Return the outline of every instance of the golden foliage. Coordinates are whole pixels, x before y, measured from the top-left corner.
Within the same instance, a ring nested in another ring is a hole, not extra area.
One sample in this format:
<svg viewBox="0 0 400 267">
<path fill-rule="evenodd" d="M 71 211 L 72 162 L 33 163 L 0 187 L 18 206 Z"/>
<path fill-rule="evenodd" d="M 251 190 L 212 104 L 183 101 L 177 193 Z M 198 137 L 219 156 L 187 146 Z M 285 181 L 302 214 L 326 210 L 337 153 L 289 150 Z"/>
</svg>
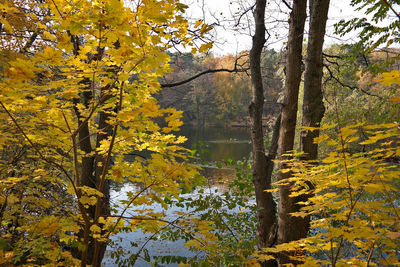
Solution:
<svg viewBox="0 0 400 267">
<path fill-rule="evenodd" d="M 342 128 L 337 136 L 331 137 L 325 135 L 316 142 L 324 141 L 330 147 L 332 152 L 318 164 L 298 161 L 288 163 L 293 175 L 287 182 L 293 183 L 291 198 L 307 193 L 310 197 L 300 211 L 291 215 L 300 217 L 311 216 L 311 233 L 309 237 L 296 241 L 279 245 L 266 251 L 273 253 L 298 250 L 309 252 L 296 255 L 292 258 L 303 262 L 303 266 L 327 265 L 332 266 L 346 266 L 350 265 L 363 266 L 378 266 L 399 265 L 398 259 L 400 211 L 398 203 L 400 170 L 399 166 L 400 152 L 399 146 L 400 140 L 400 132 L 398 123 L 391 124 L 369 125 L 358 124 Z M 347 150 L 348 146 L 355 142 L 372 147 L 368 152 L 351 154 Z M 356 135 L 360 130 L 369 134 L 361 143 Z"/>
<path fill-rule="evenodd" d="M 76 233 L 83 231 L 96 239 L 96 246 L 124 226 L 123 220 L 114 220 L 115 214 L 99 214 L 104 196 L 108 194 L 105 184 L 110 180 L 120 183 L 128 180 L 144 187 L 128 194 L 128 200 L 116 204 L 124 212 L 132 206 L 155 201 L 165 207 L 164 196 L 178 196 L 181 188 L 190 185 L 198 170 L 185 164 L 187 151 L 178 146 L 186 139 L 169 133 L 179 129 L 181 113 L 171 109 L 160 109 L 153 95 L 161 89 L 157 79 L 170 70 L 167 51 L 175 41 L 187 46 L 193 39 L 188 33 L 188 22 L 181 16 L 186 6 L 175 0 L 156 1 L 148 0 L 125 3 L 119 0 L 99 1 L 68 1 L 64 0 L 34 1 L 10 1 L 0 3 L 2 35 L 0 42 L 0 133 L 0 147 L 2 151 L 0 189 L 1 230 L 0 247 L 3 262 L 45 264 L 59 264 L 74 265 L 72 256 L 59 247 L 60 242 L 83 249 L 83 259 L 88 246 L 88 238 L 78 240 Z M 202 35 L 212 28 L 199 21 L 196 25 Z M 144 152 L 150 156 L 125 158 L 133 152 Z M 157 220 L 162 214 L 155 214 L 154 228 L 163 223 Z M 83 162 L 92 157 L 94 164 L 89 166 Z M 208 50 L 212 44 L 204 44 L 200 50 Z M 44 254 L 38 251 L 49 250 Z M 25 258 L 27 252 L 31 258 Z M 88 215 L 95 209 L 96 213 Z"/>
</svg>

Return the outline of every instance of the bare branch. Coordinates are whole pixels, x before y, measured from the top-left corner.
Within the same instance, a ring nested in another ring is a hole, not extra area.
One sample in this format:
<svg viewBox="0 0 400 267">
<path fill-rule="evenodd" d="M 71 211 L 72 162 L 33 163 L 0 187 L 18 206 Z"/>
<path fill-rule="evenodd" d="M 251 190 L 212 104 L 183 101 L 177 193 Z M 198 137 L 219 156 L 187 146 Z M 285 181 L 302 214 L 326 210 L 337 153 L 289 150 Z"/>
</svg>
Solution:
<svg viewBox="0 0 400 267">
<path fill-rule="evenodd" d="M 373 96 L 379 98 L 380 100 L 384 99 L 380 96 L 369 92 L 361 88 L 356 86 L 352 86 L 347 84 L 345 84 L 341 81 L 334 75 L 332 71 L 329 67 L 328 65 L 324 64 L 323 65 L 328 72 L 330 76 L 329 79 L 336 81 L 338 84 L 345 88 L 347 88 L 353 90 L 358 90 L 370 96 Z"/>
<path fill-rule="evenodd" d="M 253 10 L 256 4 L 254 2 L 254 4 L 244 11 L 242 12 L 237 21 L 235 25 L 233 26 L 237 27 L 239 26 L 241 19 L 244 15 L 248 13 L 248 12 Z"/>
<path fill-rule="evenodd" d="M 283 3 L 291 10 L 292 10 L 292 7 L 285 1 L 287 0 L 282 0 Z"/>
<path fill-rule="evenodd" d="M 206 74 L 212 73 L 225 72 L 234 73 L 241 72 L 245 72 L 249 69 L 248 68 L 242 69 L 237 69 L 236 64 L 235 62 L 235 67 L 232 69 L 220 68 L 222 69 L 210 69 L 199 73 L 185 80 L 179 82 L 173 83 L 161 84 L 162 89 L 163 88 L 167 88 L 174 87 L 188 83 Z"/>
</svg>

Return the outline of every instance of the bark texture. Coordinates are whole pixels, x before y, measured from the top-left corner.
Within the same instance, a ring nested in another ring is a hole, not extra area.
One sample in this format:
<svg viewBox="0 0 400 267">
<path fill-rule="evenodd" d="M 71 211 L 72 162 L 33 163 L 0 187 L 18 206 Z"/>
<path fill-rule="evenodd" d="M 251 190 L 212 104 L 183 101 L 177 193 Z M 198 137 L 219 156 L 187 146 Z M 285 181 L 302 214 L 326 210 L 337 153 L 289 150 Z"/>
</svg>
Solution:
<svg viewBox="0 0 400 267">
<path fill-rule="evenodd" d="M 252 89 L 252 100 L 249 109 L 251 128 L 251 134 L 253 158 L 253 179 L 255 190 L 257 207 L 259 208 L 258 215 L 258 226 L 257 231 L 258 245 L 259 249 L 271 246 L 275 239 L 274 228 L 276 228 L 276 206 L 271 193 L 264 192 L 271 187 L 271 175 L 268 176 L 268 170 L 273 168 L 268 166 L 268 162 L 272 165 L 272 161 L 267 159 L 264 145 L 262 123 L 262 119 L 264 99 L 263 84 L 260 65 L 261 61 L 261 54 L 265 41 L 265 28 L 264 19 L 266 0 L 257 0 L 254 13 L 254 18 L 256 27 L 251 50 L 250 55 L 251 85 Z M 275 266 L 272 262 L 262 263 L 262 265 L 267 266 Z"/>
<path fill-rule="evenodd" d="M 298 104 L 298 94 L 302 71 L 302 51 L 304 27 L 306 16 L 306 4 L 307 0 L 294 0 L 289 22 L 289 32 L 287 48 L 286 65 L 286 75 L 284 101 L 282 109 L 282 113 L 279 141 L 278 155 L 281 160 L 286 157 L 283 155 L 293 150 L 295 133 Z M 290 186 L 280 186 L 279 195 L 278 230 L 278 243 L 284 243 L 302 238 L 307 234 L 307 225 L 305 221 L 300 218 L 293 217 L 289 214 L 296 211 L 300 208 L 296 203 L 299 199 L 289 198 Z M 279 264 L 283 264 L 289 262 L 285 255 L 279 255 Z M 281 180 L 289 177 L 291 173 L 285 173 L 279 172 L 279 179 Z M 286 165 L 279 163 L 279 169 L 284 169 Z"/>
<path fill-rule="evenodd" d="M 306 61 L 306 65 L 304 77 L 303 119 L 302 120 L 302 126 L 315 127 L 319 127 L 321 121 L 323 117 L 325 110 L 323 102 L 322 87 L 322 52 L 329 6 L 329 0 L 310 0 L 310 12 L 311 16 Z M 318 156 L 318 144 L 313 143 L 314 138 L 319 137 L 319 131 L 304 131 L 301 135 L 301 148 L 304 153 L 304 159 L 309 160 L 316 160 Z"/>
</svg>

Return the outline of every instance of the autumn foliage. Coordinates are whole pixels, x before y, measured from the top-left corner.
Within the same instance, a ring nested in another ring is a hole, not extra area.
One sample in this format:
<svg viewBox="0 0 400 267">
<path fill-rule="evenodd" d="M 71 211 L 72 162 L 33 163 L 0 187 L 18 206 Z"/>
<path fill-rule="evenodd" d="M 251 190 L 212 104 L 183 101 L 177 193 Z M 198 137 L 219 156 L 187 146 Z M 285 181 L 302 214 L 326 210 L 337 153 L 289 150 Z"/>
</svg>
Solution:
<svg viewBox="0 0 400 267">
<path fill-rule="evenodd" d="M 271 259 L 279 253 L 285 253 L 304 266 L 326 265 L 386 266 L 399 264 L 399 157 L 399 123 L 393 120 L 389 123 L 372 125 L 363 122 L 341 125 L 339 115 L 334 124 L 318 127 L 322 135 L 313 141 L 324 146 L 325 157 L 311 163 L 298 160 L 296 154 L 287 161 L 283 172 L 291 173 L 291 177 L 278 183 L 292 185 L 291 198 L 304 194 L 310 196 L 292 216 L 311 217 L 311 234 L 306 238 L 268 248 L 260 254 L 255 254 L 256 209 L 252 203 L 251 175 L 239 175 L 230 189 L 234 194 L 229 194 L 183 199 L 181 193 L 190 191 L 201 182 L 197 166 L 189 163 L 190 151 L 181 147 L 186 138 L 174 135 L 181 125 L 182 112 L 169 107 L 161 108 L 154 96 L 161 90 L 160 78 L 172 71 L 167 50 L 177 45 L 189 47 L 195 43 L 194 36 L 201 37 L 213 28 L 199 19 L 191 26 L 182 14 L 187 7 L 177 0 L 105 1 L 75 0 L 8 0 L 0 3 L 0 265 L 55 266 L 99 266 L 112 236 L 122 232 L 141 231 L 155 236 L 164 231 L 171 239 L 186 238 L 186 246 L 204 256 L 200 261 L 210 265 L 257 264 L 257 260 Z M 232 78 L 231 74 L 220 72 L 211 81 L 220 89 L 209 95 L 203 87 L 214 88 L 205 83 L 193 87 L 188 96 L 197 110 L 198 125 L 200 125 L 200 110 L 211 97 L 219 105 L 213 112 L 222 125 L 239 119 L 246 111 L 249 98 L 248 81 L 243 73 Z M 165 214 L 151 208 L 154 202 L 165 210 L 172 203 L 203 212 L 203 217 L 179 213 L 173 223 L 165 218 Z M 263 61 L 272 66 L 270 89 L 279 90 L 281 77 L 276 73 L 278 57 L 274 51 L 266 53 Z M 399 86 L 399 70 L 382 73 L 374 82 L 381 86 Z M 239 62 L 245 67 L 246 63 L 229 56 L 218 60 L 211 57 L 204 60 L 204 65 L 223 68 Z M 110 199 L 110 188 L 130 182 L 133 188 L 122 199 Z M 392 113 L 398 115 L 399 95 L 395 88 L 382 103 L 390 103 Z M 211 41 L 193 48 L 192 52 L 206 52 L 213 46 Z M 328 114 L 338 114 L 336 92 L 325 98 L 334 101 L 335 113 L 328 109 Z M 134 265 L 138 255 L 133 255 L 120 264 Z M 225 205 L 232 210 L 221 212 L 221 205 Z M 318 128 L 302 127 L 304 131 L 314 131 Z M 352 147 L 364 147 L 363 151 L 353 151 Z M 204 110 L 201 117 L 206 119 L 209 114 Z"/>
<path fill-rule="evenodd" d="M 73 265 L 100 264 L 109 237 L 123 229 L 132 231 L 143 227 L 146 231 L 156 231 L 163 223 L 157 219 L 163 214 L 154 213 L 151 209 L 141 212 L 140 217 L 128 217 L 126 210 L 136 205 L 156 202 L 165 207 L 164 197 L 178 197 L 181 188 L 190 185 L 198 170 L 185 165 L 186 151 L 178 146 L 186 139 L 172 134 L 181 124 L 181 113 L 171 109 L 160 109 L 153 95 L 161 89 L 157 79 L 170 70 L 166 51 L 175 41 L 187 46 L 192 40 L 188 32 L 188 22 L 181 16 L 186 6 L 174 0 L 162 1 L 133 1 L 125 3 L 117 0 L 105 1 L 76 1 L 51 0 L 47 1 L 2 1 L 0 5 L 1 19 L 0 132 L 1 161 L 0 200 L 0 264 Z M 109 204 L 109 183 L 121 183 L 127 180 L 138 185 L 137 190 L 129 193 L 124 201 Z M 200 22 L 197 26 L 200 35 L 210 29 Z M 200 49 L 207 50 L 211 44 L 206 44 Z M 143 224 L 149 217 L 152 223 Z"/>
</svg>

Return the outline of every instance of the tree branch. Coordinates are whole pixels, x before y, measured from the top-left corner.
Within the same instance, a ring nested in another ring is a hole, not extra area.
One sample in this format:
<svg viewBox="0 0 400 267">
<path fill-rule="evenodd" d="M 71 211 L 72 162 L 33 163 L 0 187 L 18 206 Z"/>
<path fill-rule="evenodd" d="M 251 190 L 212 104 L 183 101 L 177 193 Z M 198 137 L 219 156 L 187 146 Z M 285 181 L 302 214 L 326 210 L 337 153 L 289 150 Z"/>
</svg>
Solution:
<svg viewBox="0 0 400 267">
<path fill-rule="evenodd" d="M 245 72 L 249 69 L 247 68 L 241 69 L 237 69 L 235 65 L 235 68 L 231 69 L 224 69 L 226 68 L 218 69 L 210 69 L 197 74 L 189 78 L 179 82 L 163 84 L 160 84 L 162 88 L 169 88 L 174 87 L 188 83 L 206 74 L 212 73 L 225 72 L 234 73 L 241 72 Z"/>
<path fill-rule="evenodd" d="M 283 3 L 291 10 L 292 10 L 292 7 L 288 4 L 286 0 L 282 0 Z"/>
<path fill-rule="evenodd" d="M 237 21 L 235 25 L 234 26 L 234 27 L 238 27 L 240 23 L 241 18 L 250 11 L 253 10 L 256 4 L 253 4 L 253 5 L 248 8 L 248 9 L 243 12 L 242 12 Z"/>
<path fill-rule="evenodd" d="M 353 90 L 358 90 L 370 96 L 373 96 L 379 98 L 380 100 L 384 99 L 380 96 L 369 92 L 361 88 L 356 86 L 352 86 L 345 84 L 336 77 L 334 75 L 328 65 L 324 64 L 323 65 L 327 71 L 328 71 L 330 76 L 329 79 L 333 79 L 335 81 L 341 86 L 345 88 L 347 88 Z"/>
<path fill-rule="evenodd" d="M 384 3 L 394 12 L 396 16 L 400 19 L 400 14 L 394 10 L 393 6 L 386 0 L 383 0 Z"/>
</svg>

